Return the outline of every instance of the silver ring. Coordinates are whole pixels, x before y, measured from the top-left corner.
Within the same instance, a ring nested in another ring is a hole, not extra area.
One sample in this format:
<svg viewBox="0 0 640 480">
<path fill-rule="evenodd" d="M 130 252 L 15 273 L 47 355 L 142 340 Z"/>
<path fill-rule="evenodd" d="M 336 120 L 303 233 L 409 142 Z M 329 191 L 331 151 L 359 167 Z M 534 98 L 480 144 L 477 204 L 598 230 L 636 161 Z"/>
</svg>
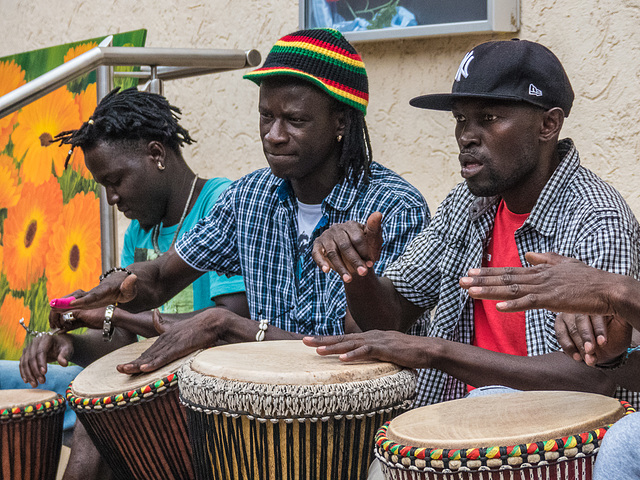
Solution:
<svg viewBox="0 0 640 480">
<path fill-rule="evenodd" d="M 64 322 L 72 322 L 74 319 L 73 312 L 70 311 L 63 314 L 62 317 Z"/>
</svg>

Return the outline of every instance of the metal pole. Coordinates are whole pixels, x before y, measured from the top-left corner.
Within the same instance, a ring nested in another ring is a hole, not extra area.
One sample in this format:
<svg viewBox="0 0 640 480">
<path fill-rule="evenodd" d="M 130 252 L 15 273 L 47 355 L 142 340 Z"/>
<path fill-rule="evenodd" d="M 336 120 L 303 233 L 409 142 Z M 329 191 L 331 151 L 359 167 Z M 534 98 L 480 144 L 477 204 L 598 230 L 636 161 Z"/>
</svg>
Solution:
<svg viewBox="0 0 640 480">
<path fill-rule="evenodd" d="M 102 265 L 102 272 L 106 271 L 113 267 L 118 265 L 117 238 L 117 222 L 116 211 L 114 207 L 109 205 L 107 201 L 106 189 L 102 186 L 100 188 L 100 215 L 101 237 Z M 97 100 L 98 104 L 113 88 L 113 67 L 105 65 L 101 65 L 96 70 L 96 80 Z M 113 37 L 109 35 L 98 47 L 108 47 L 112 44 Z"/>
</svg>

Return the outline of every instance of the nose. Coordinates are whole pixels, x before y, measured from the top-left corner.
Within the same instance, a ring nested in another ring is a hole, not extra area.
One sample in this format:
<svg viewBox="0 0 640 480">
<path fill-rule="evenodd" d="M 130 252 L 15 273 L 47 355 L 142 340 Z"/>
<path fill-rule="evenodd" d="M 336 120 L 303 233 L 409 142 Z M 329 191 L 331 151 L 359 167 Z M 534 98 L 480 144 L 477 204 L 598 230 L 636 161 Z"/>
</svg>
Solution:
<svg viewBox="0 0 640 480">
<path fill-rule="evenodd" d="M 113 206 L 113 205 L 117 204 L 120 198 L 117 192 L 113 187 L 109 186 L 107 186 L 106 188 L 105 186 L 106 193 L 106 197 L 108 204 Z"/>
<path fill-rule="evenodd" d="M 464 149 L 470 147 L 470 146 L 479 144 L 480 141 L 477 129 L 473 122 L 467 121 L 457 124 L 456 129 L 456 135 L 457 139 L 460 149 Z"/>
<path fill-rule="evenodd" d="M 287 140 L 287 135 L 283 120 L 275 119 L 266 126 L 266 132 L 264 136 L 265 140 L 270 143 L 275 144 L 285 143 Z"/>
</svg>

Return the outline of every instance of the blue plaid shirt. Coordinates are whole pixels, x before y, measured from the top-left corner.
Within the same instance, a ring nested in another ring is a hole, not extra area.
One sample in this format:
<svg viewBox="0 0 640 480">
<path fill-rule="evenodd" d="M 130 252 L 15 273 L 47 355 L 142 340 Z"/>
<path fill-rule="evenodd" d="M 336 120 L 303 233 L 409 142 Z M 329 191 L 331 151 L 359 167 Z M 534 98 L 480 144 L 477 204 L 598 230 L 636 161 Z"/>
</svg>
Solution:
<svg viewBox="0 0 640 480">
<path fill-rule="evenodd" d="M 344 320 L 346 312 L 346 298 L 342 279 L 334 272 L 325 275 L 311 257 L 312 242 L 330 225 L 351 220 L 364 223 L 370 214 L 376 211 L 383 212 L 383 235 L 384 243 L 380 260 L 376 263 L 375 270 L 379 274 L 404 251 L 410 240 L 428 225 L 430 217 L 426 202 L 417 189 L 392 171 L 376 163 L 372 163 L 368 182 L 362 176 L 355 186 L 346 180 L 336 186 L 322 204 L 322 217 L 304 251 L 298 251 L 297 236 L 297 202 L 289 183 L 272 175 L 269 169 L 258 170 L 236 181 L 222 194 L 210 213 L 176 243 L 176 250 L 182 259 L 195 269 L 229 275 L 241 274 L 244 278 L 252 319 L 269 319 L 271 324 L 291 332 L 318 335 L 335 335 L 344 333 Z M 425 325 L 421 323 L 414 327 L 413 333 L 424 333 Z"/>
</svg>

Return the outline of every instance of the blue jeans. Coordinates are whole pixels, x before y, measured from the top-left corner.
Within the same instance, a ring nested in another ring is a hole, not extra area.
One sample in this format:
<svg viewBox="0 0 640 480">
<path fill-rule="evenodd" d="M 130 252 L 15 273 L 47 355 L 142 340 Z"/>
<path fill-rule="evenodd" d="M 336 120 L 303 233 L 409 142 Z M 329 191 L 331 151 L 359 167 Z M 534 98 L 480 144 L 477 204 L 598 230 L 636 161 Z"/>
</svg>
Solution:
<svg viewBox="0 0 640 480">
<path fill-rule="evenodd" d="M 640 445 L 637 440 L 640 433 L 640 413 L 634 413 L 626 416 L 613 425 L 604 436 L 595 464 L 593 480 L 625 480 L 640 479 Z"/>
<path fill-rule="evenodd" d="M 63 367 L 59 365 L 49 364 L 47 368 L 46 381 L 44 384 L 38 386 L 39 389 L 50 390 L 60 394 L 64 397 L 67 388 L 70 383 L 82 369 L 82 367 L 76 366 Z M 24 383 L 20 374 L 18 361 L 0 360 L 0 389 L 4 390 L 11 389 L 28 389 L 33 388 L 28 384 Z M 64 429 L 66 430 L 72 427 L 75 423 L 76 417 L 74 411 L 67 405 L 64 416 Z"/>
</svg>

